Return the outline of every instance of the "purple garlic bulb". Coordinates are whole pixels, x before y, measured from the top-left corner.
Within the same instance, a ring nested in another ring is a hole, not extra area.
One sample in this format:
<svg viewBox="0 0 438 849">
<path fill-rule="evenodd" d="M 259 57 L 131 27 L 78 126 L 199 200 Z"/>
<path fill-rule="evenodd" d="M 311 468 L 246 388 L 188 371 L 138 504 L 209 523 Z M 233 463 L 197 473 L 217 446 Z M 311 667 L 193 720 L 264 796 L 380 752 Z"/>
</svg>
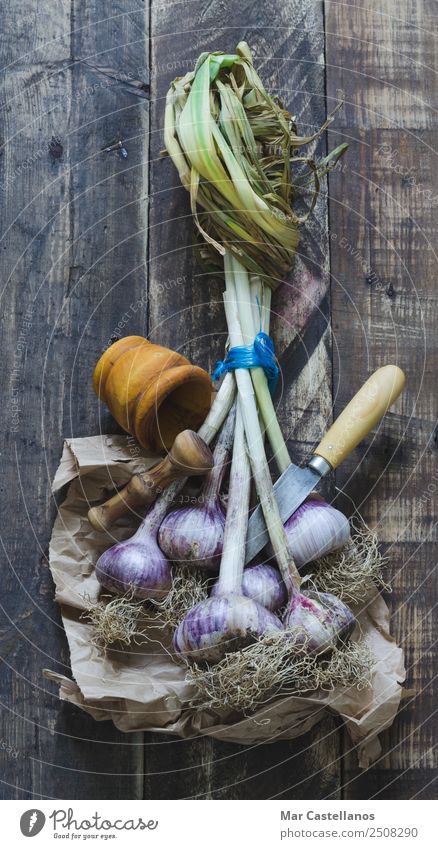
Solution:
<svg viewBox="0 0 438 849">
<path fill-rule="evenodd" d="M 219 499 L 205 503 L 201 499 L 199 505 L 189 508 L 182 508 L 173 511 L 166 516 L 159 530 L 158 538 L 160 547 L 170 560 L 180 565 L 186 565 L 202 568 L 209 571 L 218 571 L 223 545 L 225 518 Z"/>
<path fill-rule="evenodd" d="M 213 455 L 214 465 L 207 476 L 196 506 L 177 509 L 168 514 L 163 521 L 159 530 L 158 541 L 162 550 L 168 558 L 176 564 L 201 568 L 210 571 L 218 571 L 223 548 L 225 517 L 220 498 L 220 491 L 233 438 L 235 416 L 234 411 L 229 416 L 218 439 Z"/>
<path fill-rule="evenodd" d="M 96 565 L 96 576 L 100 584 L 108 590 L 116 594 L 132 593 L 133 597 L 139 599 L 163 598 L 169 591 L 171 587 L 171 574 L 170 565 L 156 543 L 152 539 L 145 543 L 138 542 L 132 538 L 124 542 L 117 543 L 101 555 Z"/>
<path fill-rule="evenodd" d="M 274 614 L 255 601 L 239 594 L 231 593 L 209 598 L 193 607 L 179 625 L 174 635 L 174 651 L 187 660 L 214 664 L 220 661 L 226 653 L 239 650 L 252 643 L 256 639 L 267 633 L 283 631 L 282 623 Z"/>
<path fill-rule="evenodd" d="M 309 592 L 305 594 L 295 590 L 292 595 L 283 621 L 285 629 L 293 629 L 296 634 L 296 640 L 303 643 L 309 652 L 318 653 L 329 651 L 340 641 L 347 641 L 355 628 L 356 620 L 351 610 L 333 594 L 319 592 Z"/>
<path fill-rule="evenodd" d="M 350 526 L 347 517 L 341 512 L 324 501 L 314 500 L 305 501 L 285 523 L 285 529 L 291 553 L 298 569 L 324 555 L 345 545 L 350 540 Z"/>
<path fill-rule="evenodd" d="M 286 587 L 278 569 L 269 564 L 259 564 L 244 569 L 242 581 L 242 594 L 247 597 L 252 599 L 257 602 L 268 610 L 274 612 L 285 606 L 288 596 Z M 218 590 L 218 582 L 213 585 L 211 592 L 211 597 L 216 597 Z"/>
<path fill-rule="evenodd" d="M 170 590 L 172 581 L 170 564 L 157 544 L 157 530 L 168 503 L 159 499 L 148 513 L 137 531 L 131 538 L 115 544 L 101 555 L 96 564 L 96 576 L 100 584 L 108 590 L 116 594 L 130 593 L 135 599 L 160 599 L 165 597 Z"/>
</svg>

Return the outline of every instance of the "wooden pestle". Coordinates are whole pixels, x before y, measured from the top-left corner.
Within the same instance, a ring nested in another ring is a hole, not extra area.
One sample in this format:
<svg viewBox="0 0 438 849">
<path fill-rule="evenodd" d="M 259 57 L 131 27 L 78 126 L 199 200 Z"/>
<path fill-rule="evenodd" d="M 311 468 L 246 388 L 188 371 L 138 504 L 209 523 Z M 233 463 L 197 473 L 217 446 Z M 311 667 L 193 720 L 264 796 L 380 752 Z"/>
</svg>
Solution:
<svg viewBox="0 0 438 849">
<path fill-rule="evenodd" d="M 178 434 L 168 455 L 154 467 L 143 474 L 136 473 L 125 487 L 100 506 L 92 507 L 88 513 L 88 518 L 93 527 L 97 530 L 108 530 L 115 521 L 130 510 L 150 504 L 155 500 L 159 493 L 173 481 L 193 475 L 206 475 L 212 468 L 214 463 L 212 454 L 208 446 L 198 434 L 191 430 L 186 430 Z"/>
</svg>

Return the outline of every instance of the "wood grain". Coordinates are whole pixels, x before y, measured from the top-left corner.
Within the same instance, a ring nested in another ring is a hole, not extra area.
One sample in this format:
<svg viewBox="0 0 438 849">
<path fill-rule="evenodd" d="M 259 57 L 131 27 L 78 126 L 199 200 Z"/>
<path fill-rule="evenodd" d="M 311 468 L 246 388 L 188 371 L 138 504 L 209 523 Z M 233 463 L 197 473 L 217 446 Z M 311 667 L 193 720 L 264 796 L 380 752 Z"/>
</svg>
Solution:
<svg viewBox="0 0 438 849">
<path fill-rule="evenodd" d="M 437 310 L 433 218 L 438 190 L 435 164 L 436 44 L 433 10 L 429 1 L 369 4 L 291 0 L 233 3 L 229 0 L 163 3 L 153 0 L 128 9 L 122 0 L 114 0 L 109 11 L 96 0 L 75 0 L 69 4 L 0 1 L 1 33 L 0 231 L 2 368 L 0 373 L 4 436 L 2 491 L 7 507 L 2 529 L 4 573 L 0 626 L 2 739 L 10 749 L 1 748 L 3 798 L 332 798 L 434 798 L 436 767 L 432 751 L 436 700 L 433 605 L 437 601 L 433 570 L 437 558 L 436 505 L 437 464 L 436 351 Z M 283 374 L 276 401 L 294 461 L 302 460 L 318 442 L 335 409 L 337 414 L 370 372 L 387 361 L 397 362 L 408 374 L 405 396 L 337 473 L 338 503 L 348 511 L 356 504 L 378 531 L 389 560 L 394 592 L 389 596 L 395 636 L 406 646 L 410 695 L 391 730 L 382 735 L 383 757 L 370 769 L 361 773 L 338 721 L 330 717 L 298 741 L 245 748 L 205 738 L 189 741 L 158 735 L 124 735 L 58 700 L 56 690 L 40 676 L 45 665 L 68 675 L 69 656 L 47 566 L 47 547 L 56 508 L 48 488 L 65 438 L 116 429 L 108 413 L 97 404 L 90 382 L 94 363 L 112 337 L 138 333 L 177 349 L 210 370 L 222 353 L 226 334 L 220 282 L 201 273 L 192 256 L 192 221 L 187 197 L 170 162 L 161 157 L 164 99 L 170 80 L 192 68 L 201 50 L 232 49 L 241 38 L 250 43 L 262 78 L 290 107 L 303 133 L 316 130 L 343 91 L 346 105 L 327 135 L 329 150 L 347 136 L 350 154 L 334 172 L 303 235 L 293 272 L 274 294 L 272 327 Z M 123 139 L 128 158 L 101 150 L 115 139 Z M 48 153 L 52 135 L 61 139 L 61 157 Z M 131 80 L 142 82 L 139 98 Z"/>
<path fill-rule="evenodd" d="M 69 657 L 47 565 L 47 548 L 56 508 L 50 493 L 50 479 L 58 463 L 64 436 L 89 434 L 108 427 L 108 419 L 99 422 L 99 408 L 91 386 L 93 365 L 115 331 L 128 303 L 145 295 L 146 215 L 144 181 L 147 170 L 147 104 L 83 65 L 81 59 L 105 53 L 105 63 L 133 70 L 148 64 L 147 14 L 124 14 L 124 3 L 114 3 L 112 23 L 101 24 L 101 3 L 78 2 L 47 7 L 44 13 L 25 2 L 18 8 L 5 0 L 1 4 L 10 39 L 4 58 L 13 63 L 3 74 L 3 154 L 0 160 L 3 210 L 1 253 L 2 261 L 2 404 L 5 417 L 2 486 L 7 505 L 2 531 L 4 565 L 1 637 L 2 673 L 1 677 L 2 737 L 18 754 L 2 751 L 2 795 L 7 798 L 133 798 L 142 797 L 143 736 L 125 737 L 109 723 L 97 724 L 84 714 L 59 703 L 56 689 L 43 680 L 41 669 L 48 666 L 68 675 Z M 129 153 L 127 161 L 99 151 L 116 133 L 122 133 Z M 145 308 L 133 315 L 128 333 L 145 331 Z M 59 136 L 64 151 L 58 160 L 48 153 L 52 135 Z"/>
<path fill-rule="evenodd" d="M 437 468 L 436 445 L 436 326 L 437 320 L 435 235 L 433 229 L 433 201 L 438 195 L 433 135 L 429 129 L 435 122 L 431 77 L 426 70 L 437 44 L 428 28 L 429 5 L 398 3 L 396 16 L 392 3 L 379 4 L 379 10 L 326 3 L 327 49 L 327 92 L 330 99 L 340 87 L 346 92 L 347 107 L 339 122 L 352 141 L 343 167 L 331 174 L 329 210 L 331 254 L 335 408 L 339 410 L 370 371 L 389 361 L 405 369 L 408 384 L 402 397 L 365 444 L 337 471 L 337 485 L 345 492 L 339 503 L 353 502 L 376 529 L 389 557 L 388 574 L 395 591 L 388 597 L 394 634 L 406 650 L 408 673 L 407 684 L 416 694 L 404 703 L 393 728 L 382 736 L 383 755 L 372 768 L 359 774 L 346 739 L 342 791 L 345 798 L 433 798 L 437 765 L 432 751 L 435 728 L 436 681 L 430 671 L 436 667 L 434 609 L 437 599 L 434 571 L 437 556 L 436 493 Z M 363 71 L 359 86 L 356 70 Z"/>
<path fill-rule="evenodd" d="M 438 47 L 436 37 L 436 10 L 431 0 L 422 0 L 412 3 L 407 0 L 399 0 L 396 5 L 390 0 L 367 3 L 347 3 L 336 0 L 325 0 L 325 31 L 327 64 L 328 102 L 337 98 L 341 90 L 345 95 L 345 109 L 336 123 L 351 130 L 401 127 L 405 128 L 428 129 L 437 125 L 433 108 L 436 104 L 436 72 Z"/>
</svg>

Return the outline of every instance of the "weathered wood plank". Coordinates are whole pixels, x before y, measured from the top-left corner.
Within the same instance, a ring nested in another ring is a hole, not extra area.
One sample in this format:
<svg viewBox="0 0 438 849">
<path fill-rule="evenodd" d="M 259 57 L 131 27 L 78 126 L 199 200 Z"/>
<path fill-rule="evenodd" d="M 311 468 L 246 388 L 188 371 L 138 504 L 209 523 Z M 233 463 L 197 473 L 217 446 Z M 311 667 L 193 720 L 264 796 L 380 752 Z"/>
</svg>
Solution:
<svg viewBox="0 0 438 849">
<path fill-rule="evenodd" d="M 433 607 L 437 599 L 433 571 L 437 555 L 435 508 L 436 474 L 436 342 L 437 304 L 435 286 L 437 267 L 431 209 L 438 193 L 431 127 L 437 123 L 432 107 L 435 90 L 427 70 L 435 47 L 427 4 L 398 4 L 396 17 L 392 3 L 379 4 L 379 9 L 326 3 L 328 98 L 335 98 L 336 89 L 346 91 L 347 108 L 341 120 L 352 141 L 345 164 L 330 177 L 330 216 L 333 330 L 337 353 L 334 362 L 334 388 L 338 410 L 370 371 L 386 362 L 397 362 L 407 373 L 407 388 L 402 398 L 362 449 L 358 449 L 337 474 L 337 482 L 377 530 L 390 559 L 388 572 L 395 590 L 389 598 L 394 634 L 407 651 L 408 685 L 416 690 L 415 697 L 404 703 L 394 727 L 382 736 L 383 756 L 375 766 L 360 775 L 350 754 L 344 756 L 343 795 L 347 798 L 426 798 L 436 793 L 432 743 L 436 727 L 434 716 L 436 694 L 431 672 L 435 665 Z"/>
<path fill-rule="evenodd" d="M 336 723 L 331 719 L 298 742 L 245 749 L 206 739 L 186 741 L 147 735 L 144 752 L 141 735 L 129 738 L 59 702 L 39 673 L 45 664 L 68 671 L 68 655 L 46 565 L 47 542 L 55 510 L 47 489 L 64 437 L 112 427 L 108 414 L 99 411 L 88 382 L 92 364 L 112 335 L 147 332 L 210 368 L 221 353 L 225 333 L 219 283 L 201 276 L 190 255 L 191 223 L 188 201 L 169 162 L 161 162 L 163 98 L 172 77 L 191 68 L 202 49 L 232 48 L 243 37 L 253 46 L 263 77 L 293 109 L 303 130 L 318 126 L 324 115 L 323 17 L 320 4 L 272 1 L 238 10 L 229 2 L 194 3 L 184 24 L 180 5 L 152 3 L 152 76 L 154 108 L 151 142 L 152 224 L 149 262 L 152 285 L 149 311 L 129 306 L 146 292 L 147 104 L 125 90 L 113 77 L 125 73 L 148 82 L 147 7 L 127 11 L 124 3 L 111 4 L 111 17 L 101 13 L 101 3 L 75 0 L 72 8 L 36 9 L 4 1 L 0 45 L 5 66 L 1 102 L 5 139 L 0 165 L 4 359 L 1 380 L 10 433 L 5 440 L 3 489 L 8 493 L 8 522 L 3 534 L 6 572 L 2 631 L 2 734 L 12 753 L 4 749 L 3 797 L 66 796 L 88 797 L 225 798 L 319 798 L 339 795 L 341 749 Z M 349 165 L 337 170 L 330 183 L 334 355 L 334 395 L 338 412 L 370 370 L 391 358 L 410 372 L 406 398 L 338 475 L 338 483 L 377 527 L 391 559 L 395 635 L 406 644 L 410 684 L 419 694 L 405 703 L 393 730 L 383 735 L 384 756 L 375 768 L 359 775 L 344 741 L 343 795 L 347 798 L 433 796 L 432 717 L 436 696 L 429 674 L 432 664 L 434 586 L 431 577 L 436 551 L 433 501 L 436 478 L 436 411 L 434 407 L 436 306 L 430 208 L 438 193 L 431 157 L 433 117 L 435 39 L 431 13 L 426 3 L 392 6 L 387 0 L 376 9 L 326 2 L 329 109 L 342 89 L 347 103 L 329 134 L 330 147 L 347 134 L 353 139 Z M 294 457 L 301 460 L 319 437 L 330 414 L 331 348 L 326 206 L 322 201 L 304 236 L 293 276 L 275 294 L 273 328 L 286 381 L 278 405 Z M 128 160 L 98 152 L 117 135 L 127 140 Z M 60 135 L 64 150 L 60 160 L 51 158 L 46 147 L 52 135 Z M 89 64 L 105 69 L 100 75 Z"/>
<path fill-rule="evenodd" d="M 0 161 L 3 210 L 1 251 L 2 267 L 2 393 L 7 432 L 3 457 L 3 484 L 8 520 L 2 529 L 5 565 L 2 598 L 2 739 L 18 753 L 2 750 L 2 795 L 6 798 L 48 797 L 97 798 L 134 798 L 142 796 L 143 735 L 125 737 L 109 723 L 97 724 L 81 712 L 59 703 L 55 689 L 41 677 L 44 665 L 68 674 L 69 657 L 47 566 L 47 546 L 56 509 L 48 487 L 61 452 L 63 436 L 89 434 L 107 426 L 107 419 L 99 422 L 99 407 L 89 384 L 93 365 L 116 328 L 130 302 L 145 295 L 144 259 L 146 247 L 147 104 L 81 64 L 83 58 L 136 73 L 148 65 L 147 10 L 127 13 L 123 3 L 112 4 L 112 22 L 102 23 L 102 5 L 96 2 L 61 4 L 44 12 L 25 2 L 18 7 L 2 0 L 2 19 L 7 22 L 8 46 L 4 56 L 15 63 L 4 73 L 3 115 L 4 147 Z M 119 132 L 127 140 L 128 160 L 100 153 L 100 148 Z M 64 151 L 58 160 L 49 155 L 48 144 L 52 135 L 59 135 Z M 145 330 L 145 309 L 134 314 L 127 333 Z"/>
<path fill-rule="evenodd" d="M 348 4 L 334 0 L 325 0 L 326 51 L 328 75 L 328 98 L 336 98 L 338 89 L 345 93 L 345 108 L 337 123 L 349 128 L 404 127 L 420 129 L 429 129 L 435 126 L 434 112 L 430 107 L 436 106 L 436 85 L 437 45 L 435 36 L 436 26 L 436 10 L 428 0 L 412 3 L 407 0 L 401 0 L 396 5 L 390 0 L 380 2 Z"/>
<path fill-rule="evenodd" d="M 306 735 L 290 743 L 280 742 L 248 747 L 219 742 L 209 738 L 200 738 L 192 741 L 178 740 L 146 735 L 147 750 L 146 755 L 145 798 L 248 799 L 282 798 L 289 799 L 336 797 L 339 783 L 339 726 L 333 718 L 315 727 Z M 326 755 L 324 759 L 320 756 L 323 749 Z"/>
<path fill-rule="evenodd" d="M 191 3 L 189 8 L 179 4 L 164 5 L 152 0 L 151 35 L 152 50 L 151 169 L 149 267 L 150 278 L 149 329 L 152 338 L 178 348 L 210 371 L 221 354 L 226 336 L 220 282 L 202 275 L 191 254 L 192 224 L 188 198 L 171 163 L 158 157 L 163 144 L 164 100 L 170 81 L 192 69 L 201 51 L 223 49 L 232 51 L 239 40 L 245 39 L 253 49 L 258 69 L 269 88 L 277 92 L 296 116 L 303 133 L 318 128 L 325 116 L 323 19 L 321 3 L 269 0 L 265 3 L 237 5 L 228 1 Z M 147 796 L 221 798 L 263 798 L 288 794 L 297 798 L 320 797 L 337 793 L 340 775 L 339 758 L 339 737 L 334 720 L 328 720 L 306 740 L 247 749 L 207 740 L 177 742 L 156 737 L 146 750 L 147 773 L 145 791 Z M 321 435 L 331 410 L 331 367 L 328 301 L 324 301 L 328 286 L 326 202 L 322 201 L 314 218 L 305 231 L 293 276 L 278 289 L 273 302 L 273 334 L 282 357 L 284 385 L 278 399 L 282 422 L 295 457 L 301 458 Z M 302 340 L 297 335 L 307 321 L 308 328 Z"/>
</svg>

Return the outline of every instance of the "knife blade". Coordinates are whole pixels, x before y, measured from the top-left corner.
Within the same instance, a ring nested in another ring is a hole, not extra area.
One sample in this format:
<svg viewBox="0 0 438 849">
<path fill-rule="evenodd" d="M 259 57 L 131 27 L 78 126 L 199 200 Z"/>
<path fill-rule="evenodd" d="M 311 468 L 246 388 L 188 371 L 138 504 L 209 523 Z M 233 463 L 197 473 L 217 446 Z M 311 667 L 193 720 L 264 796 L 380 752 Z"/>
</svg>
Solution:
<svg viewBox="0 0 438 849">
<path fill-rule="evenodd" d="M 387 365 L 374 372 L 352 399 L 325 435 L 304 468 L 291 463 L 274 484 L 274 491 L 283 523 L 294 513 L 320 481 L 323 476 L 337 467 L 372 429 L 399 396 L 405 384 L 405 377 L 403 371 L 395 365 Z M 262 506 L 260 503 L 249 518 L 246 548 L 245 564 L 249 563 L 266 544 L 269 538 Z"/>
</svg>

